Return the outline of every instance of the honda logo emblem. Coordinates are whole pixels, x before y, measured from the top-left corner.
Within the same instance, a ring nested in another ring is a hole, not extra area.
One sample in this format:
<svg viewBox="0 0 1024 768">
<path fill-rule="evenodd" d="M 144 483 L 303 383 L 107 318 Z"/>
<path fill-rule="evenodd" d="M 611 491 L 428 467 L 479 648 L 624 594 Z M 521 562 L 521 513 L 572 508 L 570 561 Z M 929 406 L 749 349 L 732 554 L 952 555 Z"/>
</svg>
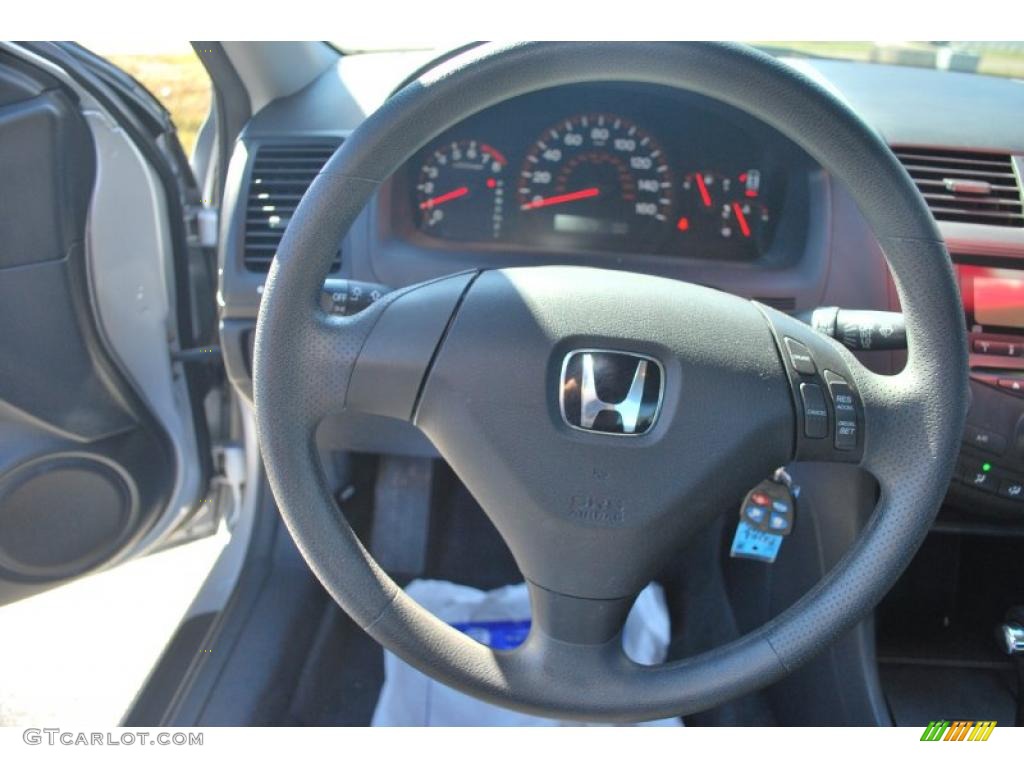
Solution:
<svg viewBox="0 0 1024 768">
<path fill-rule="evenodd" d="M 567 425 L 580 430 L 617 435 L 636 436 L 648 432 L 657 420 L 663 395 L 664 373 L 660 362 L 649 356 L 632 353 L 608 350 L 585 349 L 571 352 L 564 358 L 559 385 L 559 399 L 562 417 Z"/>
</svg>

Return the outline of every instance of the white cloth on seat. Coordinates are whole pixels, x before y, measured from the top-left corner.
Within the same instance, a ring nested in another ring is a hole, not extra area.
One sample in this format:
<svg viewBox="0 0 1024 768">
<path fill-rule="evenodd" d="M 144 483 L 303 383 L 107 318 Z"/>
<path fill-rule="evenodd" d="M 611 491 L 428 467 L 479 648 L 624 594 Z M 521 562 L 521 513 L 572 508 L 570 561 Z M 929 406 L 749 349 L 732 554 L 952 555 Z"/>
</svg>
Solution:
<svg viewBox="0 0 1024 768">
<path fill-rule="evenodd" d="M 579 724 L 523 714 L 478 700 L 433 680 L 385 650 L 385 679 L 372 721 L 373 726 L 550 726 Z M 407 594 L 441 619 L 493 648 L 512 648 L 524 638 L 529 629 L 530 609 L 526 584 L 516 584 L 487 592 L 443 581 L 415 580 L 406 587 Z M 623 646 L 628 656 L 639 664 L 656 664 L 665 660 L 670 636 L 669 619 L 663 592 L 658 584 L 650 584 L 638 597 L 624 627 Z M 648 722 L 641 725 L 681 726 L 679 717 Z"/>
</svg>

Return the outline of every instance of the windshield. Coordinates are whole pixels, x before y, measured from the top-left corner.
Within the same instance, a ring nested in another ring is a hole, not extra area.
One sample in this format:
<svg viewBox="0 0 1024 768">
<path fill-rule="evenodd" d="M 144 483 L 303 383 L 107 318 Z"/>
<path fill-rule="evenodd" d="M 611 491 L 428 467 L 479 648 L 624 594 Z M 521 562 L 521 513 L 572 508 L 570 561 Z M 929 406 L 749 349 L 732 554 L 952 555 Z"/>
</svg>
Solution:
<svg viewBox="0 0 1024 768">
<path fill-rule="evenodd" d="M 967 42 L 945 41 L 918 42 L 900 41 L 852 41 L 834 42 L 788 41 L 784 42 L 758 42 L 753 44 L 766 52 L 783 56 L 800 56 L 848 60 L 982 74 L 1014 78 L 1024 78 L 1024 42 Z"/>
<path fill-rule="evenodd" d="M 995 76 L 1024 79 L 1024 42 L 931 41 L 927 42 L 895 41 L 850 41 L 832 42 L 810 41 L 751 41 L 752 45 L 774 55 L 850 60 L 991 75 Z M 436 49 L 445 50 L 455 47 L 455 43 L 450 42 L 362 40 L 349 39 L 333 41 L 334 45 L 346 53 Z"/>
</svg>

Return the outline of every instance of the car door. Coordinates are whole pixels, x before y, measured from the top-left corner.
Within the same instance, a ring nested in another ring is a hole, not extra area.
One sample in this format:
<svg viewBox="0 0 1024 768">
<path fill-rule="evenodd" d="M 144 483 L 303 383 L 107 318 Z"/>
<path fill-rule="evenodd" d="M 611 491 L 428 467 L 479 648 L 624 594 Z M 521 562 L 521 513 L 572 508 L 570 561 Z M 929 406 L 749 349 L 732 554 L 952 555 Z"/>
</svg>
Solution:
<svg viewBox="0 0 1024 768">
<path fill-rule="evenodd" d="M 68 44 L 1 44 L 0 49 L 0 604 L 16 600 L 103 568 L 216 529 L 215 508 L 210 491 L 213 463 L 207 414 L 221 389 L 215 349 L 214 258 L 196 185 L 166 112 L 138 83 L 81 48 Z"/>
</svg>

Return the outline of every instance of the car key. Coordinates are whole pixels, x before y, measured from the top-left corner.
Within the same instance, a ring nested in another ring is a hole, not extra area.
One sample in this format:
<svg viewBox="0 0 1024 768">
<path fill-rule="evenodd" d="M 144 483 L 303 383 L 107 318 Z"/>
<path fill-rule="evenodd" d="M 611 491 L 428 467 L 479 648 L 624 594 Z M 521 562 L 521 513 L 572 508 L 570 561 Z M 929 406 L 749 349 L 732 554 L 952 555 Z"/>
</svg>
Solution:
<svg viewBox="0 0 1024 768">
<path fill-rule="evenodd" d="M 777 558 L 784 537 L 792 531 L 795 519 L 795 500 L 800 488 L 794 488 L 788 474 L 783 470 L 778 470 L 773 478 L 762 482 L 746 495 L 740 507 L 740 521 L 735 534 L 730 553 L 732 557 L 758 560 L 771 563 Z"/>
</svg>

